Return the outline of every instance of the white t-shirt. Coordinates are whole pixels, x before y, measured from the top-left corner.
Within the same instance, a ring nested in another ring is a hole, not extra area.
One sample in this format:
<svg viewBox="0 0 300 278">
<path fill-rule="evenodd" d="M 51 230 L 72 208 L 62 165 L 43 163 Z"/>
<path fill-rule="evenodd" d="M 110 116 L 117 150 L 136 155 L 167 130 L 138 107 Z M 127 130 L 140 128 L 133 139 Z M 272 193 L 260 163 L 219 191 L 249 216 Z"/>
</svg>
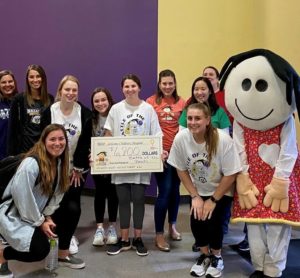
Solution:
<svg viewBox="0 0 300 278">
<path fill-rule="evenodd" d="M 77 146 L 78 140 L 82 130 L 81 115 L 81 108 L 79 104 L 78 103 L 74 103 L 73 109 L 70 115 L 65 116 L 61 111 L 60 106 L 60 101 L 53 104 L 50 109 L 51 111 L 51 123 L 55 123 L 63 125 L 67 133 L 69 149 L 69 150 L 70 172 L 73 168 L 73 157 Z"/>
<path fill-rule="evenodd" d="M 162 133 L 156 113 L 152 106 L 144 101 L 141 102 L 138 106 L 134 106 L 130 105 L 124 100 L 114 105 L 113 105 L 108 115 L 104 128 L 110 131 L 113 136 L 131 136 L 154 135 L 162 135 Z M 151 173 L 128 173 L 126 174 L 112 174 L 112 183 L 117 184 L 127 183 L 142 184 L 150 184 L 150 179 Z"/>
<path fill-rule="evenodd" d="M 216 154 L 212 159 L 210 165 L 208 165 L 208 154 L 206 150 L 206 143 L 199 144 L 194 140 L 193 136 L 188 129 L 184 129 L 177 134 L 172 145 L 168 159 L 169 164 L 182 171 L 188 170 L 191 178 L 200 196 L 212 196 L 218 186 L 222 176 L 228 176 L 241 171 L 241 164 L 238 153 L 230 136 L 224 132 L 218 129 L 219 141 Z M 231 196 L 232 196 L 232 191 L 225 194 Z"/>
</svg>

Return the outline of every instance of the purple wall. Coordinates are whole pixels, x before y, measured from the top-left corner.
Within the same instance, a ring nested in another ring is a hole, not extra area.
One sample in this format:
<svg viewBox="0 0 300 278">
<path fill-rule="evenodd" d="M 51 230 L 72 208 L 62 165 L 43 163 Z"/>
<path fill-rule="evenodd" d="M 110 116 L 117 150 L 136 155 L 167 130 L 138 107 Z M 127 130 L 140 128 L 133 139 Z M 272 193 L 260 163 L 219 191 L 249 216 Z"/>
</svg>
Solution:
<svg viewBox="0 0 300 278">
<path fill-rule="evenodd" d="M 28 0 L 24 1 L 14 0 L 0 0 L 1 15 L 0 19 L 1 33 L 0 69 L 10 69 L 15 73 L 19 89 L 23 90 L 25 83 L 25 72 L 28 64 L 39 64 L 44 67 L 47 75 L 49 92 L 55 95 L 58 83 L 63 76 L 67 74 L 75 75 L 80 81 L 80 94 L 79 99 L 90 108 L 90 96 L 93 89 L 99 86 L 106 86 L 113 94 L 116 101 L 122 99 L 122 94 L 120 88 L 120 82 L 123 75 L 129 73 L 136 73 L 142 80 L 142 98 L 146 98 L 154 92 L 156 84 L 157 72 L 157 15 L 158 5 L 157 0 L 50 0 Z M 152 188 L 147 194 L 154 192 Z"/>
</svg>

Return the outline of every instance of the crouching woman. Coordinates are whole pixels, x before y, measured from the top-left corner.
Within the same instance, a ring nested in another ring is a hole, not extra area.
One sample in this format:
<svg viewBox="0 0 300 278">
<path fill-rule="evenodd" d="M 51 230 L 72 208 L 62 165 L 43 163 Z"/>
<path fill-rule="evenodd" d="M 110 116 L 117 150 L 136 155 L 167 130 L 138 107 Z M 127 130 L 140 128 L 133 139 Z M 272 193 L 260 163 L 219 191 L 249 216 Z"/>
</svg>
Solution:
<svg viewBox="0 0 300 278">
<path fill-rule="evenodd" d="M 221 277 L 224 266 L 221 254 L 223 235 L 222 225 L 226 208 L 231 202 L 231 197 L 228 196 L 234 182 L 236 174 L 241 170 L 241 166 L 238 153 L 230 136 L 223 131 L 213 127 L 211 123 L 211 115 L 210 110 L 205 104 L 199 103 L 188 105 L 187 112 L 187 128 L 178 133 L 175 138 L 169 154 L 168 163 L 177 169 L 178 175 L 183 184 L 191 195 L 191 219 L 190 217 L 192 231 L 200 247 L 200 256 L 197 261 L 192 267 L 190 272 L 192 276 Z"/>
<path fill-rule="evenodd" d="M 7 261 L 12 260 L 16 260 L 26 262 L 32 262 L 41 260 L 45 258 L 49 252 L 50 248 L 48 238 L 56 237 L 55 230 L 55 224 L 51 218 L 51 216 L 58 207 L 64 193 L 69 188 L 69 177 L 68 173 L 69 161 L 66 132 L 62 126 L 57 124 L 51 124 L 45 128 L 39 140 L 26 154 L 15 174 L 9 183 L 3 195 L 4 202 L 0 206 L 0 233 L 10 245 L 0 250 L 0 257 L 1 271 L 8 271 L 7 266 Z"/>
</svg>

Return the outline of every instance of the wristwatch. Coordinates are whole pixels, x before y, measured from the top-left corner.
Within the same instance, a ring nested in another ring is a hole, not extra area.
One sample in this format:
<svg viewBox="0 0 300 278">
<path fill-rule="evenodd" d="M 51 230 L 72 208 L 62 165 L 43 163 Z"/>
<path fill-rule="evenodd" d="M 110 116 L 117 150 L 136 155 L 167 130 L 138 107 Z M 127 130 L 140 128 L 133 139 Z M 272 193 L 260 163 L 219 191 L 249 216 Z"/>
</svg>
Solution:
<svg viewBox="0 0 300 278">
<path fill-rule="evenodd" d="M 220 200 L 215 199 L 214 196 L 211 196 L 210 199 L 212 202 L 216 203 Z"/>
</svg>

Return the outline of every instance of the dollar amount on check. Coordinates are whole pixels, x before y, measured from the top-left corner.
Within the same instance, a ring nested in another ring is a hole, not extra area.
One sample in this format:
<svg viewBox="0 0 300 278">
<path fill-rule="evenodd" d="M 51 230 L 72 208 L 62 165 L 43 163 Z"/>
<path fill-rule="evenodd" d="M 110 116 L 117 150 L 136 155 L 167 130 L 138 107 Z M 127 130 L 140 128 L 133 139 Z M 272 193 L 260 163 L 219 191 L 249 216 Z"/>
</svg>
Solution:
<svg viewBox="0 0 300 278">
<path fill-rule="evenodd" d="M 162 140 L 161 136 L 125 136 L 123 137 L 92 137 L 91 142 L 91 158 L 93 161 L 91 167 L 91 174 L 125 173 L 152 172 L 163 172 L 163 164 L 161 158 L 162 150 Z"/>
</svg>

